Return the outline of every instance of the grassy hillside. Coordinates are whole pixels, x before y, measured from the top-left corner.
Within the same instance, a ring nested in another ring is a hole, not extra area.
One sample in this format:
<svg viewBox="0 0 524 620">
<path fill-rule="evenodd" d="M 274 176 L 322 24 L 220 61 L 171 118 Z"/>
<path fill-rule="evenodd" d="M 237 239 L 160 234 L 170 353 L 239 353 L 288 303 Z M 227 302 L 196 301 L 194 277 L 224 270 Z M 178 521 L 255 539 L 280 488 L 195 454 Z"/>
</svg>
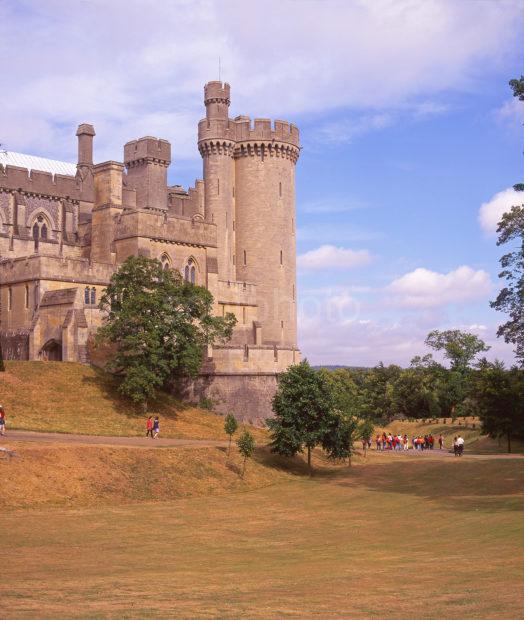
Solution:
<svg viewBox="0 0 524 620">
<path fill-rule="evenodd" d="M 8 428 L 113 436 L 137 436 L 145 434 L 145 417 L 140 409 L 129 401 L 118 396 L 116 379 L 99 369 L 76 363 L 52 362 L 6 362 L 6 373 L 0 373 L 0 402 L 6 410 Z M 161 420 L 161 437 L 211 439 L 226 439 L 223 429 L 224 419 L 211 412 L 183 404 L 167 394 L 162 393 L 156 401 L 150 404 L 148 415 L 159 415 Z M 252 428 L 258 443 L 266 441 L 267 434 L 264 430 Z"/>
</svg>

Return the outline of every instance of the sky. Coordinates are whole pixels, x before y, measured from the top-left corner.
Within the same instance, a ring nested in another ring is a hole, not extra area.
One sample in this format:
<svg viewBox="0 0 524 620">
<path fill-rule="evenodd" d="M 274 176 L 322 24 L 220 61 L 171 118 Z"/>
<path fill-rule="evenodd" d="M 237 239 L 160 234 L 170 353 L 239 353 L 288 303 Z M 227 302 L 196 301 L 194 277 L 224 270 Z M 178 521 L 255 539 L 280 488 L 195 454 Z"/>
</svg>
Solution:
<svg viewBox="0 0 524 620">
<path fill-rule="evenodd" d="M 487 356 L 513 363 L 512 347 L 496 337 L 496 328 L 506 318 L 488 306 L 500 288 L 498 259 L 504 250 L 496 246 L 496 224 L 504 210 L 523 201 L 511 188 L 523 180 L 524 105 L 513 98 L 507 81 L 524 73 L 524 47 L 519 36 L 524 26 L 524 3 L 520 0 L 343 0 L 187 1 L 139 0 L 0 0 L 0 53 L 3 60 L 0 76 L 0 141 L 5 149 L 75 162 L 77 125 L 83 121 L 95 124 L 95 161 L 122 160 L 123 143 L 146 134 L 169 139 L 174 153 L 168 180 L 187 186 L 202 176 L 202 163 L 196 147 L 197 122 L 203 115 L 203 83 L 219 77 L 232 85 L 231 115 L 287 119 L 300 127 L 303 148 L 297 166 L 297 207 L 299 347 L 311 363 L 371 366 L 381 361 L 406 366 L 414 355 L 426 353 L 424 338 L 431 329 L 463 329 L 479 335 L 491 348 Z"/>
</svg>

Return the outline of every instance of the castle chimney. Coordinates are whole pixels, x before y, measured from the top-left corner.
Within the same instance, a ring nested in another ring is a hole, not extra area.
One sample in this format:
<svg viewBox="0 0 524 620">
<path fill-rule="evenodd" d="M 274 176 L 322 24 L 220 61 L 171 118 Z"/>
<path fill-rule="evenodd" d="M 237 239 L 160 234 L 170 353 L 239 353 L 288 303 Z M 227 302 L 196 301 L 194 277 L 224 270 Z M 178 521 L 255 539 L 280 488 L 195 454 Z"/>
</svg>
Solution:
<svg viewBox="0 0 524 620">
<path fill-rule="evenodd" d="M 206 108 L 206 115 L 207 119 L 228 119 L 228 110 L 230 103 L 230 85 L 227 83 L 223 83 L 220 81 L 210 81 L 204 87 L 204 101 Z"/>
<path fill-rule="evenodd" d="M 93 126 L 89 124 L 80 124 L 77 130 L 76 134 L 78 138 L 78 166 L 84 165 L 93 166 L 93 138 L 95 135 L 95 131 Z"/>
</svg>

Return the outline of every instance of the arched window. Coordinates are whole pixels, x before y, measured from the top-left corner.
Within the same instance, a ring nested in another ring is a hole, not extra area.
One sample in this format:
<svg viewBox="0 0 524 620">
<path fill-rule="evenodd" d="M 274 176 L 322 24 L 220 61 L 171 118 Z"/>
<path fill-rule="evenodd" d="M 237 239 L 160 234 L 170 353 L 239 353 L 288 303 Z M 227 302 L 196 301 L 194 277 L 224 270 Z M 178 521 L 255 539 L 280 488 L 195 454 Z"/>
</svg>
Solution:
<svg viewBox="0 0 524 620">
<path fill-rule="evenodd" d="M 43 240 L 47 239 L 47 227 L 45 223 L 44 221 L 40 229 L 40 235 Z"/>
<path fill-rule="evenodd" d="M 90 291 L 89 287 L 86 287 L 84 293 L 84 303 L 87 305 L 89 305 L 90 299 Z"/>
<path fill-rule="evenodd" d="M 12 288 L 10 287 L 8 288 L 8 292 L 7 305 L 8 311 L 11 311 L 12 309 Z"/>
<path fill-rule="evenodd" d="M 25 308 L 28 309 L 29 307 L 29 287 L 26 283 L 25 288 Z"/>
<path fill-rule="evenodd" d="M 167 270 L 171 268 L 171 264 L 169 256 L 167 254 L 163 254 L 160 260 L 162 265 L 162 269 L 165 270 Z"/>
<path fill-rule="evenodd" d="M 189 282 L 192 284 L 196 284 L 196 270 L 195 261 L 191 258 L 189 258 L 186 265 L 184 269 L 184 277 L 185 281 Z"/>
<path fill-rule="evenodd" d="M 47 240 L 48 236 L 48 225 L 43 215 L 38 215 L 36 219 L 32 228 L 32 233 L 36 250 L 38 249 L 38 245 L 40 240 Z"/>
<path fill-rule="evenodd" d="M 91 300 L 91 305 L 95 305 L 96 303 L 96 291 L 95 287 L 92 287 L 91 290 L 91 295 L 90 302 Z"/>
</svg>

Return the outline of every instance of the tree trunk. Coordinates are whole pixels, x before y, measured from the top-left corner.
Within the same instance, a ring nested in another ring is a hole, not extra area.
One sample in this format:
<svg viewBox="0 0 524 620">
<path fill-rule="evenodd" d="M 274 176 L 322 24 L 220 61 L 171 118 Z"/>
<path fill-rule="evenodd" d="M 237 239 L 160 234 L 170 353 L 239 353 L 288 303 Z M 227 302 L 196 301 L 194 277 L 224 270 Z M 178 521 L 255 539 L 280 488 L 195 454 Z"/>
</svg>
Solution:
<svg viewBox="0 0 524 620">
<path fill-rule="evenodd" d="M 507 436 L 508 452 L 509 453 L 511 453 L 511 434 L 508 430 Z"/>
<path fill-rule="evenodd" d="M 244 457 L 242 473 L 242 478 L 244 478 L 246 463 L 247 457 Z"/>
<path fill-rule="evenodd" d="M 230 451 L 231 445 L 232 435 L 229 435 L 229 442 L 228 449 L 228 453 L 227 454 L 229 458 L 230 455 Z"/>
<path fill-rule="evenodd" d="M 307 459 L 308 467 L 311 474 L 312 469 L 311 460 L 311 448 L 309 445 L 307 448 Z"/>
</svg>

